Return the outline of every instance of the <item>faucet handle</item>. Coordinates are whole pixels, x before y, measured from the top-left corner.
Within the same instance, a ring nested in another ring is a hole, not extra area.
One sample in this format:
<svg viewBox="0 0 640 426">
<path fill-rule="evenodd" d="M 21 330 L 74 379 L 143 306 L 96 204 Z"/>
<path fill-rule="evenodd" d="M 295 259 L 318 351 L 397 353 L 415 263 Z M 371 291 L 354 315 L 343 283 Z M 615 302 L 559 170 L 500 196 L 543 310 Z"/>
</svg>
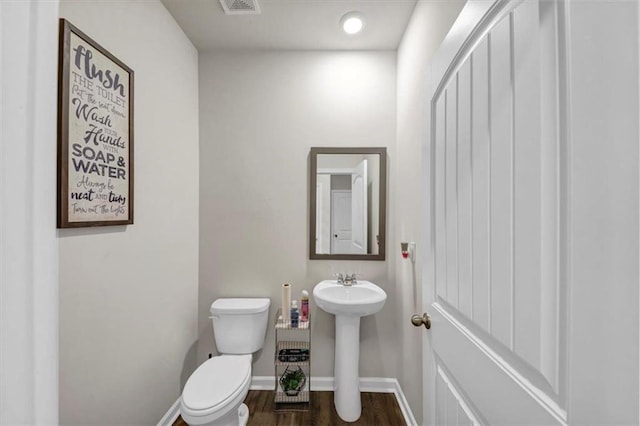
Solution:
<svg viewBox="0 0 640 426">
<path fill-rule="evenodd" d="M 344 282 L 344 278 L 342 273 L 335 273 L 334 275 L 336 278 L 338 283 L 342 283 Z"/>
<path fill-rule="evenodd" d="M 350 274 L 352 275 L 346 274 L 344 279 L 346 282 L 353 283 L 357 283 L 357 277 L 356 273 L 355 273 Z"/>
</svg>

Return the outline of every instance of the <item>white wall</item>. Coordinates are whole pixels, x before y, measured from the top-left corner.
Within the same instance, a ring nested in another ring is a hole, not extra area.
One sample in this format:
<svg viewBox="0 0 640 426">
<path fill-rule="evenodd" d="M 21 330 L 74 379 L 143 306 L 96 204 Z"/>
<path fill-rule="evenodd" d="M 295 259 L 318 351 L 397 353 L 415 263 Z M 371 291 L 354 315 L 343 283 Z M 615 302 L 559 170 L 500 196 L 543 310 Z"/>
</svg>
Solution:
<svg viewBox="0 0 640 426">
<path fill-rule="evenodd" d="M 210 53 L 200 55 L 200 165 L 201 221 L 198 361 L 203 362 L 208 353 L 215 352 L 208 306 L 218 297 L 241 296 L 268 296 L 272 301 L 270 325 L 264 350 L 254 358 L 254 375 L 273 375 L 273 316 L 279 303 L 281 283 L 288 282 L 293 285 L 293 295 L 298 298 L 303 287 L 310 291 L 317 282 L 331 277 L 331 272 L 359 272 L 385 289 L 390 297 L 381 313 L 363 319 L 361 327 L 361 376 L 396 377 L 401 360 L 397 352 L 399 342 L 395 321 L 396 284 L 393 278 L 393 265 L 388 261 L 329 261 L 308 259 L 309 217 L 308 181 L 309 151 L 312 146 L 386 146 L 391 160 L 395 153 L 396 85 L 396 52 L 248 52 L 244 53 Z M 312 300 L 313 375 L 333 377 L 334 317 L 315 308 Z M 390 200 L 393 200 L 395 172 L 391 165 L 389 180 Z M 394 227 L 387 229 L 389 247 L 396 247 Z M 389 224 L 394 221 L 394 204 L 389 202 Z"/>
<path fill-rule="evenodd" d="M 57 43 L 56 39 L 58 2 L 21 1 L 17 2 L 0 2 L 0 305 L 0 425 L 30 424 L 55 424 L 58 420 L 58 256 L 58 247 L 55 228 L 56 132 L 56 87 Z"/>
<path fill-rule="evenodd" d="M 424 327 L 416 328 L 409 326 L 409 318 L 414 313 L 422 313 L 422 261 L 426 247 L 424 238 L 425 224 L 424 198 L 427 190 L 422 184 L 424 180 L 423 173 L 428 172 L 427 165 L 423 158 L 423 147 L 428 139 L 428 103 L 427 92 L 430 61 L 464 4 L 464 0 L 454 0 L 446 2 L 418 1 L 416 7 L 398 50 L 398 91 L 396 159 L 392 166 L 397 169 L 396 192 L 397 214 L 395 224 L 397 240 L 402 242 L 413 241 L 417 242 L 416 265 L 396 254 L 398 250 L 394 250 L 396 269 L 395 279 L 398 284 L 398 308 L 396 314 L 400 344 L 399 351 L 405 362 L 398 378 L 414 414 L 419 423 L 422 416 L 422 387 L 421 340 L 427 336 Z"/>
<path fill-rule="evenodd" d="M 155 424 L 179 396 L 186 379 L 195 367 L 195 343 L 197 339 L 198 235 L 198 62 L 196 50 L 159 1 L 65 1 L 60 4 L 60 14 L 103 46 L 135 71 L 134 117 L 135 183 L 135 224 L 125 227 L 109 227 L 60 231 L 60 419 L 62 424 Z"/>
</svg>

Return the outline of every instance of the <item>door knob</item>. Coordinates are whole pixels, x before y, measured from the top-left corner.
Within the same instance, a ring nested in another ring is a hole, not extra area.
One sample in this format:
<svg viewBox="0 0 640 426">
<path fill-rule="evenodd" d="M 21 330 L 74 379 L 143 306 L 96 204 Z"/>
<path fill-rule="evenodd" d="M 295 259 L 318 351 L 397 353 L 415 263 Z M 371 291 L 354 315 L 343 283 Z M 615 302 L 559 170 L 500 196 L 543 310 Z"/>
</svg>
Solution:
<svg viewBox="0 0 640 426">
<path fill-rule="evenodd" d="M 425 312 L 422 316 L 415 314 L 411 317 L 411 322 L 414 326 L 418 327 L 422 325 L 424 325 L 426 329 L 430 329 L 431 327 L 431 319 L 429 315 Z"/>
</svg>

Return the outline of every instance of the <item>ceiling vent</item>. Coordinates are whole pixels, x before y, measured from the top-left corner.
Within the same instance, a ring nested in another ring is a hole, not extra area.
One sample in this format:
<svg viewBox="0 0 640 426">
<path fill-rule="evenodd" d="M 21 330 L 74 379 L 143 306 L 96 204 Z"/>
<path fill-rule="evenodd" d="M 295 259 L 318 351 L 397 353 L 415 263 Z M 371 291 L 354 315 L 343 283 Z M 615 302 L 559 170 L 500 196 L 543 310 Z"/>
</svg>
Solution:
<svg viewBox="0 0 640 426">
<path fill-rule="evenodd" d="M 224 10 L 225 14 L 230 15 L 253 14 L 260 14 L 260 9 L 257 0 L 219 0 Z"/>
</svg>

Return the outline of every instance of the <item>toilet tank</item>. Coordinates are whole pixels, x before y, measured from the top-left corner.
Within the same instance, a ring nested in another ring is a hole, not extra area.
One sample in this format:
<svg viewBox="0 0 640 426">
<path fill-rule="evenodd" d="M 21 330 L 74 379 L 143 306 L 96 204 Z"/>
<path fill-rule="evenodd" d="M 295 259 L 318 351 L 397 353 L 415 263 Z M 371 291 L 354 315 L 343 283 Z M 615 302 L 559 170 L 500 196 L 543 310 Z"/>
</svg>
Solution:
<svg viewBox="0 0 640 426">
<path fill-rule="evenodd" d="M 270 299 L 266 298 L 222 298 L 214 301 L 211 306 L 210 310 L 212 317 L 215 341 L 219 354 L 251 354 L 261 349 L 264 344 L 269 313 Z"/>
</svg>

